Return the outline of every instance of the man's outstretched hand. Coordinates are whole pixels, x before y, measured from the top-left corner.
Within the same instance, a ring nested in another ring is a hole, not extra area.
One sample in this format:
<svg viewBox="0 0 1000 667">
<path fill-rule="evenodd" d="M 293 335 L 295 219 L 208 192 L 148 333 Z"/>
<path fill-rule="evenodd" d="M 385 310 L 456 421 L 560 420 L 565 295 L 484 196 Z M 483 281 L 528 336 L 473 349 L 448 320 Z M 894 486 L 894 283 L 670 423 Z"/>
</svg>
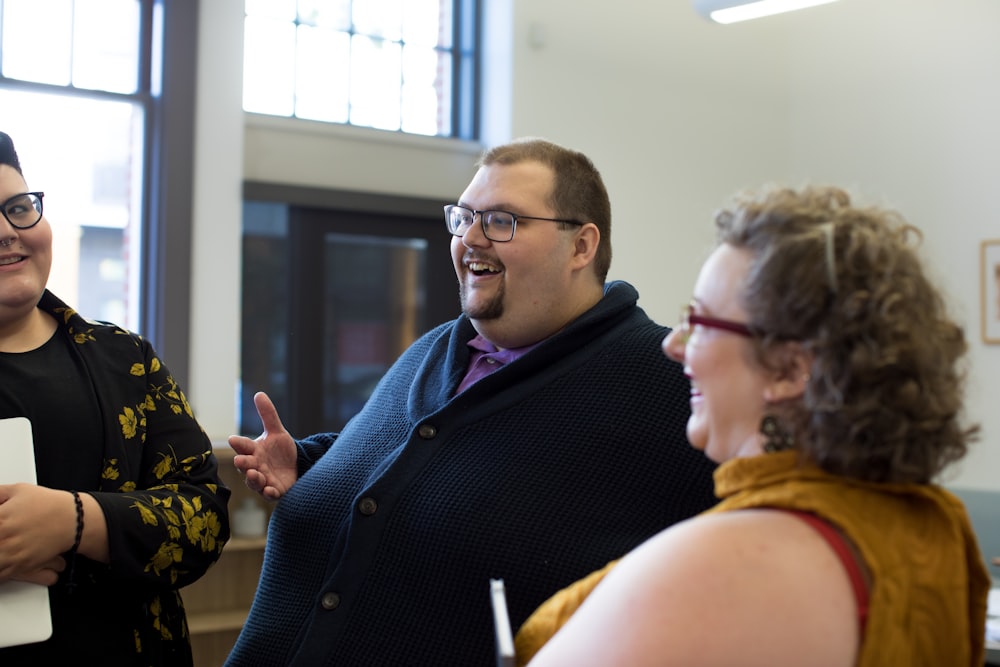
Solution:
<svg viewBox="0 0 1000 667">
<path fill-rule="evenodd" d="M 267 499 L 274 500 L 280 499 L 297 480 L 297 448 L 293 437 L 284 429 L 273 403 L 264 392 L 258 392 L 253 396 L 254 403 L 263 425 L 263 433 L 255 439 L 236 435 L 228 437 L 228 443 L 235 452 L 234 465 L 243 474 L 246 485 Z"/>
</svg>

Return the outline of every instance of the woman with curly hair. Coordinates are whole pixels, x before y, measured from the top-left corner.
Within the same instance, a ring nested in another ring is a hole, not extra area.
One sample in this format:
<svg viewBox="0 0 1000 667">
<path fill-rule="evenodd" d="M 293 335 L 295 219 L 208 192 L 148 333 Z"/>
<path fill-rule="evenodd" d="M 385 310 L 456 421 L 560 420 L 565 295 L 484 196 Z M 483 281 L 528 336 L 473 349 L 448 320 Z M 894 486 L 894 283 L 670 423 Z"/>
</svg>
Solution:
<svg viewBox="0 0 1000 667">
<path fill-rule="evenodd" d="M 738 196 L 733 207 L 716 215 L 719 243 L 702 268 L 680 325 L 663 341 L 665 355 L 683 364 L 691 383 L 690 443 L 720 465 L 714 477 L 720 504 L 703 514 L 667 529 L 621 559 L 554 596 L 523 624 L 517 635 L 518 662 L 540 667 L 559 665 L 799 666 L 983 665 L 986 600 L 990 582 L 964 506 L 936 482 L 947 465 L 963 457 L 978 428 L 962 425 L 965 333 L 948 315 L 942 294 L 929 281 L 915 248 L 921 234 L 893 211 L 853 206 L 846 192 L 835 188 L 769 189 Z"/>
</svg>

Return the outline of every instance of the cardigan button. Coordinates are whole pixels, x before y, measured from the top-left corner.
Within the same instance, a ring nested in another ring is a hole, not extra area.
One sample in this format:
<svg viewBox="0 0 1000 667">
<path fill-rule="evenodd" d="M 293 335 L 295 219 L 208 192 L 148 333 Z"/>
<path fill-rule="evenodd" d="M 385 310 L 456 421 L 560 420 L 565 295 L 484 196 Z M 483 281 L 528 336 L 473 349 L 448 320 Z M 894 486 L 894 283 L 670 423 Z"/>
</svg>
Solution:
<svg viewBox="0 0 1000 667">
<path fill-rule="evenodd" d="M 361 514 L 365 516 L 370 516 L 375 514 L 378 508 L 378 505 L 376 500 L 370 497 L 366 497 L 359 500 L 358 508 Z"/>
<path fill-rule="evenodd" d="M 421 424 L 418 429 L 418 435 L 423 439 L 428 440 L 436 437 L 437 433 L 437 429 L 433 425 L 427 424 Z"/>
<path fill-rule="evenodd" d="M 322 607 L 327 610 L 335 610 L 339 605 L 341 600 L 339 594 L 332 592 L 327 592 L 322 596 L 321 601 Z"/>
</svg>

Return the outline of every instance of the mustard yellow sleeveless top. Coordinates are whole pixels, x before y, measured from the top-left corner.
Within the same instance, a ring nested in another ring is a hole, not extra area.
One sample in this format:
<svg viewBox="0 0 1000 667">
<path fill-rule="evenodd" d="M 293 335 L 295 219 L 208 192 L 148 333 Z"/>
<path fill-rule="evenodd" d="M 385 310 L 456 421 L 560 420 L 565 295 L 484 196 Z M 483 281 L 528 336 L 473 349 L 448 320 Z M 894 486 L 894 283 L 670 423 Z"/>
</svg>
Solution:
<svg viewBox="0 0 1000 667">
<path fill-rule="evenodd" d="M 798 466 L 796 453 L 789 451 L 733 460 L 723 464 L 715 471 L 715 488 L 721 502 L 707 513 L 762 507 L 793 509 L 810 512 L 837 526 L 858 550 L 871 575 L 868 618 L 857 667 L 896 665 L 939 667 L 943 665 L 978 667 L 983 665 L 986 601 L 991 582 L 964 506 L 957 497 L 937 485 L 875 484 L 833 476 L 813 466 Z M 518 631 L 515 641 L 519 666 L 525 664 L 566 621 L 611 568 L 619 561 L 615 561 L 557 593 L 534 612 Z"/>
</svg>

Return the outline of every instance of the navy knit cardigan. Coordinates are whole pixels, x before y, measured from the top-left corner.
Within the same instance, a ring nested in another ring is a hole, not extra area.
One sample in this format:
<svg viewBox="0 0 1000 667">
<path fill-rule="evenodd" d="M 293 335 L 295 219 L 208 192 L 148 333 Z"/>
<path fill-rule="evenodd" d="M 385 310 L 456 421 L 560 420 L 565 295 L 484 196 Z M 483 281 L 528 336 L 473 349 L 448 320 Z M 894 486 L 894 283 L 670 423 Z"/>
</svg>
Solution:
<svg viewBox="0 0 1000 667">
<path fill-rule="evenodd" d="M 712 464 L 685 441 L 689 386 L 680 366 L 664 357 L 659 346 L 669 330 L 653 323 L 637 305 L 638 292 L 625 282 L 608 284 L 601 302 L 566 329 L 453 398 L 452 394 L 466 371 L 473 328 L 465 316 L 433 329 L 407 350 L 382 379 L 364 409 L 338 434 L 320 434 L 299 442 L 300 479 L 278 503 L 270 523 L 264 567 L 249 618 L 227 663 L 232 666 L 421 665 L 470 667 L 495 664 L 488 579 L 504 578 L 513 629 L 552 593 L 632 549 L 657 531 L 713 505 Z"/>
</svg>

